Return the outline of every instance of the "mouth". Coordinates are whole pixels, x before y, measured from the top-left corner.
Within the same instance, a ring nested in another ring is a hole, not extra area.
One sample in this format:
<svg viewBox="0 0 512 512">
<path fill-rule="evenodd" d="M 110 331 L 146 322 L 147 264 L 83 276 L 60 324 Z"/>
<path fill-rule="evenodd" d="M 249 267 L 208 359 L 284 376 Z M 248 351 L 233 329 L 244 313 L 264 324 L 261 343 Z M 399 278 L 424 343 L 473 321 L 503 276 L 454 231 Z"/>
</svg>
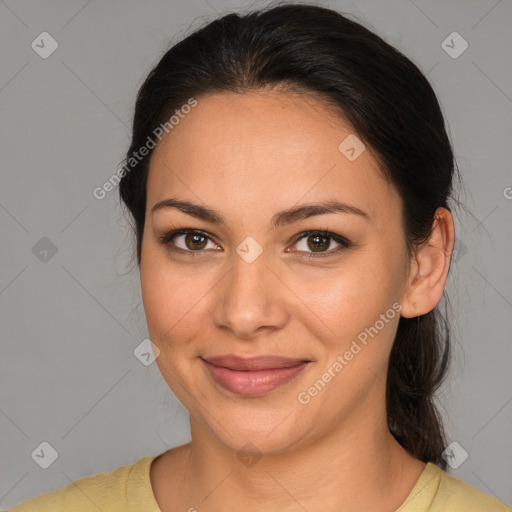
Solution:
<svg viewBox="0 0 512 512">
<path fill-rule="evenodd" d="M 236 356 L 229 355 L 215 357 L 201 358 L 210 375 L 215 382 L 235 394 L 247 396 L 260 396 L 270 392 L 293 379 L 309 365 L 312 361 L 301 359 L 291 359 L 275 356 L 262 356 L 250 358 L 243 358 Z"/>
</svg>

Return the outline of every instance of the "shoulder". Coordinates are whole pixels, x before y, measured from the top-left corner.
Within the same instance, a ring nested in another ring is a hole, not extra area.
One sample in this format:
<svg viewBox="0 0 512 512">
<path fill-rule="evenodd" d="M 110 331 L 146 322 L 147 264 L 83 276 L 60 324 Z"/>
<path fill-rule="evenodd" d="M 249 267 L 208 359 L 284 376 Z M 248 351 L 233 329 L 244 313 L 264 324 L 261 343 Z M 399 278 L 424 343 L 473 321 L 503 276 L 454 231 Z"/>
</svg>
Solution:
<svg viewBox="0 0 512 512">
<path fill-rule="evenodd" d="M 428 463 L 424 471 L 407 500 L 400 512 L 423 512 L 427 510 L 431 512 L 512 512 L 512 508 L 499 500 L 475 488 L 464 481 L 449 474 L 432 463 Z"/>
<path fill-rule="evenodd" d="M 495 498 L 477 489 L 465 482 L 447 473 L 439 468 L 438 469 L 441 475 L 438 491 L 433 505 L 432 512 L 451 510 L 463 510 L 466 512 L 512 512 L 512 508 Z"/>
<path fill-rule="evenodd" d="M 149 468 L 155 457 L 143 457 L 133 464 L 119 467 L 108 473 L 99 473 L 79 479 L 58 490 L 41 495 L 19 504 L 8 512 L 92 512 L 129 511 L 134 504 L 148 506 L 144 509 L 152 512 L 153 498 L 149 476 Z"/>
</svg>

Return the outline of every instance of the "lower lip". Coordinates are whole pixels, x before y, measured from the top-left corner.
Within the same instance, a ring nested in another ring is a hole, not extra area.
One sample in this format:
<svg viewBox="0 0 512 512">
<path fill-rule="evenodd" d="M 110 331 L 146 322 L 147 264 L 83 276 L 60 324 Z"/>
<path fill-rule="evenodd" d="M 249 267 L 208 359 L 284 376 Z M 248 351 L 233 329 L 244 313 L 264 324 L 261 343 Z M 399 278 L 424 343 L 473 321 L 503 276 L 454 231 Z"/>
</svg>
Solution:
<svg viewBox="0 0 512 512">
<path fill-rule="evenodd" d="M 203 360 L 214 381 L 233 393 L 248 396 L 259 396 L 270 392 L 291 380 L 307 367 L 308 361 L 292 367 L 251 371 L 240 371 L 218 366 Z"/>
</svg>

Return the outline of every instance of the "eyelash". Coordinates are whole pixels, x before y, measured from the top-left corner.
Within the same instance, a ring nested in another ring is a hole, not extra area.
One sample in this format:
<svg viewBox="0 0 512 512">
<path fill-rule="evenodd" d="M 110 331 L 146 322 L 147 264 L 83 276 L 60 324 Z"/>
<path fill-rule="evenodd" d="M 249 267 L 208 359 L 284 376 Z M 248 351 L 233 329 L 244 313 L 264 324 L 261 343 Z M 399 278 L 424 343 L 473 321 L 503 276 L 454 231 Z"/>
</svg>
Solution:
<svg viewBox="0 0 512 512">
<path fill-rule="evenodd" d="M 353 246 L 353 243 L 347 239 L 329 231 L 315 230 L 308 230 L 300 233 L 294 237 L 293 246 L 303 239 L 313 235 L 317 235 L 331 239 L 339 244 L 337 248 L 318 253 L 301 251 L 293 251 L 307 255 L 306 259 L 327 257 L 340 252 Z M 183 249 L 178 247 L 172 247 L 170 244 L 174 238 L 180 235 L 195 234 L 206 238 L 214 243 L 210 235 L 203 231 L 195 229 L 177 229 L 165 233 L 157 238 L 160 244 L 166 245 L 170 250 L 177 252 L 189 254 L 193 257 L 205 251 L 200 249 L 196 251 Z"/>
</svg>

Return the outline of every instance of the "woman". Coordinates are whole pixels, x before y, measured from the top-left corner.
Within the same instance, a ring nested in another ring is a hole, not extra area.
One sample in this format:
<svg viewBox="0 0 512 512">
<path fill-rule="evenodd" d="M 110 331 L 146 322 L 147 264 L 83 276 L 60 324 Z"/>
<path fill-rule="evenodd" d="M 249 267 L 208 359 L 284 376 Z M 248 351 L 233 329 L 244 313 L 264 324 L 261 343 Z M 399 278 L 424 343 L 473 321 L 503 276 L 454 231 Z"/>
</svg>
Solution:
<svg viewBox="0 0 512 512">
<path fill-rule="evenodd" d="M 169 50 L 148 76 L 137 97 L 132 139 L 120 185 L 120 196 L 134 220 L 144 306 L 157 363 L 165 381 L 190 413 L 192 441 L 129 466 L 84 478 L 65 488 L 24 503 L 12 510 L 84 510 L 191 511 L 272 510 L 415 512 L 431 510 L 498 512 L 512 509 L 445 472 L 450 454 L 433 396 L 448 370 L 449 346 L 448 326 L 438 310 L 449 270 L 454 243 L 454 227 L 450 209 L 455 163 L 440 107 L 430 84 L 413 63 L 370 31 L 327 8 L 293 4 L 276 7 L 242 16 L 231 14 L 203 27 Z"/>
</svg>

